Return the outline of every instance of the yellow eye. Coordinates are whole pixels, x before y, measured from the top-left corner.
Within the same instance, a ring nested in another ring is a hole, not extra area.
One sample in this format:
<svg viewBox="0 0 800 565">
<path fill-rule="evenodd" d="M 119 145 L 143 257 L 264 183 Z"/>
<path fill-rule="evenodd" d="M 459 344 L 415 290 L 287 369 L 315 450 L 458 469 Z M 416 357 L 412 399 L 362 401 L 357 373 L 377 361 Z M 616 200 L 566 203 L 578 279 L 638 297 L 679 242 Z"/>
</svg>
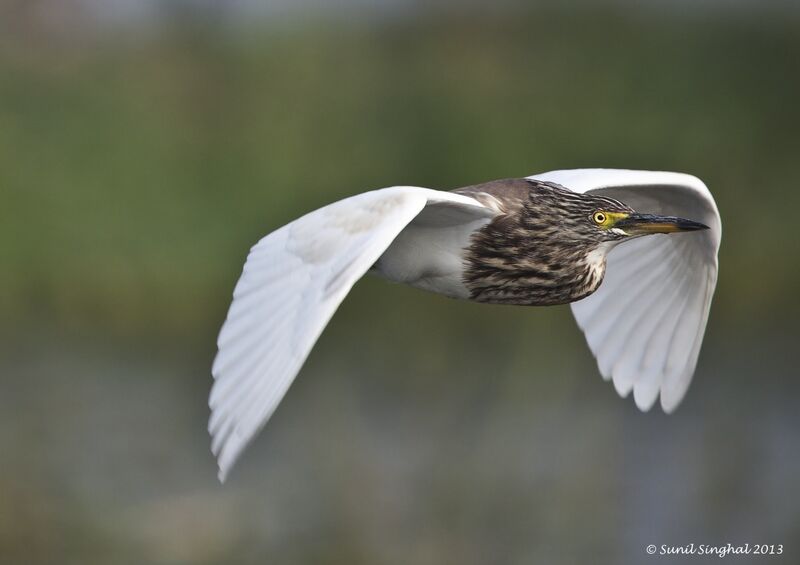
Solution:
<svg viewBox="0 0 800 565">
<path fill-rule="evenodd" d="M 603 225 L 607 220 L 608 219 L 605 213 L 599 211 L 594 213 L 592 217 L 594 222 L 599 225 Z"/>
</svg>

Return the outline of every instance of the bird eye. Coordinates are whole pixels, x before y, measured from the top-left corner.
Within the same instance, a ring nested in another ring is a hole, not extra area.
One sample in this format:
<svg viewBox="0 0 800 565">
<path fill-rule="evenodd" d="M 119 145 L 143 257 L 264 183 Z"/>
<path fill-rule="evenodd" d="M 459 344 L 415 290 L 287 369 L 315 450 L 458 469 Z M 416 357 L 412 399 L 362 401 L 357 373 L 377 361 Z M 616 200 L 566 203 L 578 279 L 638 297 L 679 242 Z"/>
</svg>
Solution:
<svg viewBox="0 0 800 565">
<path fill-rule="evenodd" d="M 595 212 L 592 217 L 594 222 L 599 225 L 601 225 L 605 223 L 607 219 L 607 215 L 602 212 Z"/>
</svg>

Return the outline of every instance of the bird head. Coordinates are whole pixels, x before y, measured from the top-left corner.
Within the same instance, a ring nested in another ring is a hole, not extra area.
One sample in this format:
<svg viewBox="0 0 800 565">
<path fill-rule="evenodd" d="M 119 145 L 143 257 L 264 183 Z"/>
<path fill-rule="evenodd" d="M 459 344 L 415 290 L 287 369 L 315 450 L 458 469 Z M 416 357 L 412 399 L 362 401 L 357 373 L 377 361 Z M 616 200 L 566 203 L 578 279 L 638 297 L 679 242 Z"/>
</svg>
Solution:
<svg viewBox="0 0 800 565">
<path fill-rule="evenodd" d="M 613 241 L 620 242 L 627 239 L 648 235 L 702 230 L 709 229 L 707 225 L 691 220 L 678 217 L 640 213 L 635 211 L 618 201 L 606 197 L 586 196 L 588 200 L 584 209 L 593 208 L 588 217 L 596 237 L 603 241 Z"/>
<path fill-rule="evenodd" d="M 523 217 L 523 221 L 532 234 L 541 234 L 548 239 L 550 244 L 568 246 L 586 253 L 598 250 L 608 251 L 617 244 L 632 238 L 655 234 L 661 234 L 709 229 L 705 224 L 679 217 L 649 214 L 636 211 L 619 200 L 599 195 L 575 193 L 556 184 L 533 181 L 533 187 Z"/>
</svg>

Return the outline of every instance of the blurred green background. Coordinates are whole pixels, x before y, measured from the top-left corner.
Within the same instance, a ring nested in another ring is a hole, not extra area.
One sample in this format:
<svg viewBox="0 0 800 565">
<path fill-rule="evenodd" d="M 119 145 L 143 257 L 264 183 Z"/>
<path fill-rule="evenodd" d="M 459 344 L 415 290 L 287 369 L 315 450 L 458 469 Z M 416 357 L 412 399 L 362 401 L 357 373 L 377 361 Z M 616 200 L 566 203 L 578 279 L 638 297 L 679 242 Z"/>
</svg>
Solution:
<svg viewBox="0 0 800 565">
<path fill-rule="evenodd" d="M 33 1 L 0 4 L 0 563 L 294 563 L 373 564 L 646 562 L 646 544 L 786 544 L 782 561 L 797 561 L 800 536 L 799 267 L 797 159 L 800 154 L 800 16 L 792 4 L 617 2 L 527 6 L 401 2 L 273 3 L 159 2 Z M 503 308 L 462 303 L 372 279 L 361 281 L 333 319 L 277 413 L 223 487 L 218 484 L 205 427 L 215 338 L 249 246 L 270 231 L 312 209 L 371 188 L 407 183 L 444 189 L 553 169 L 597 166 L 685 171 L 703 178 L 716 198 L 724 224 L 719 284 L 695 381 L 676 414 L 640 413 L 602 380 L 567 308 Z"/>
</svg>

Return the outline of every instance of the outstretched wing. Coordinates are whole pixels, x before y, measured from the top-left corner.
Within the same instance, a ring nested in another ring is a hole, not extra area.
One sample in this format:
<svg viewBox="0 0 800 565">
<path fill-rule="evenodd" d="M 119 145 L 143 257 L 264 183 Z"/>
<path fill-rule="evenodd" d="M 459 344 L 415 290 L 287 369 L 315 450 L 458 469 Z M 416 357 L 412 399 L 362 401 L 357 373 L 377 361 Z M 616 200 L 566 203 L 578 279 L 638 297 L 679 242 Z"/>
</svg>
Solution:
<svg viewBox="0 0 800 565">
<path fill-rule="evenodd" d="M 213 453 L 218 457 L 219 477 L 222 482 L 237 458 L 273 413 L 329 320 L 352 286 L 370 268 L 402 230 L 428 205 L 442 210 L 442 218 L 463 217 L 465 222 L 493 214 L 475 200 L 466 196 L 414 187 L 393 187 L 365 193 L 345 199 L 312 212 L 266 236 L 251 249 L 234 292 L 234 298 L 218 339 L 219 350 L 211 370 L 215 379 L 209 401 L 211 412 L 209 424 Z"/>
<path fill-rule="evenodd" d="M 621 244 L 609 253 L 604 281 L 595 293 L 571 305 L 573 313 L 597 361 L 601 373 L 606 380 L 612 379 L 618 393 L 625 398 L 633 390 L 636 405 L 642 410 L 648 410 L 660 395 L 662 408 L 667 412 L 674 410 L 683 398 L 694 373 L 717 279 L 721 223 L 715 202 L 706 186 L 696 177 L 679 173 L 605 169 L 578 169 L 551 172 L 530 177 L 560 184 L 576 192 L 592 192 L 616 198 L 640 212 L 678 216 L 704 223 L 711 229 L 699 232 L 641 237 Z"/>
</svg>

